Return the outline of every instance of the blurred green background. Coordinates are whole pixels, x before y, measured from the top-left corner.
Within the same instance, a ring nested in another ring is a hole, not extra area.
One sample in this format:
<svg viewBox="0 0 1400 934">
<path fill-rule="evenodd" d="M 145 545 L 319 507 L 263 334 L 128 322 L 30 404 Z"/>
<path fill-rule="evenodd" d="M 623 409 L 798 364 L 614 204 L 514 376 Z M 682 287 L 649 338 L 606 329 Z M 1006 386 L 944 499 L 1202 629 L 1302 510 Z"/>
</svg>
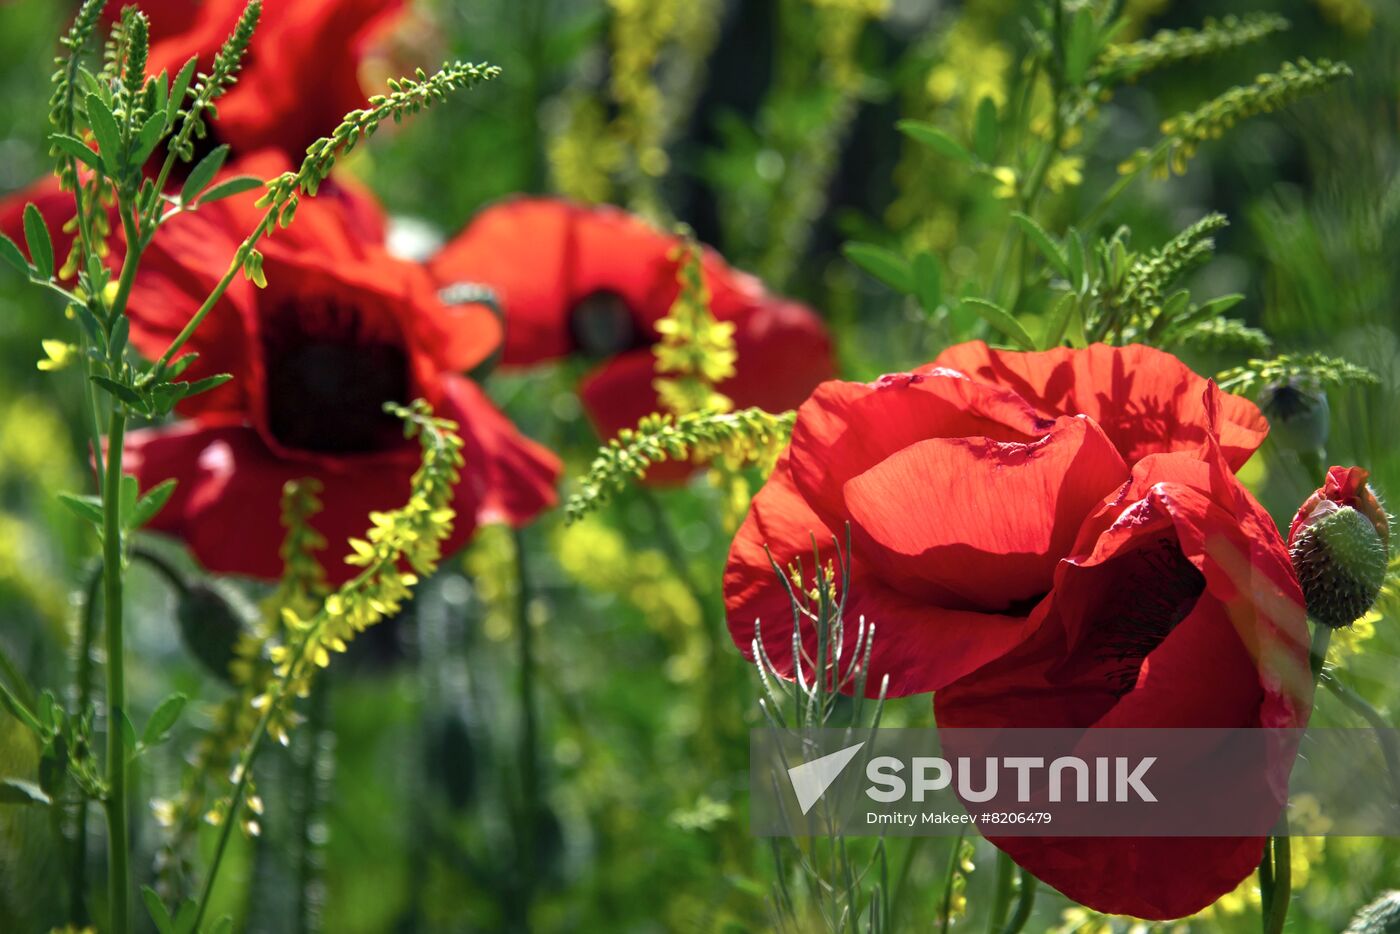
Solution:
<svg viewBox="0 0 1400 934">
<path fill-rule="evenodd" d="M 735 931 L 765 929 L 772 862 L 746 829 L 747 733 L 757 719 L 755 678 L 725 632 L 718 581 L 731 529 L 720 490 L 697 478 L 688 489 L 628 493 L 597 516 L 567 529 L 557 511 L 518 536 L 490 528 L 431 582 L 409 612 L 359 643 L 290 749 L 265 757 L 258 776 L 267 808 L 260 837 L 239 842 L 216 906 L 253 931 L 469 931 L 518 929 L 526 896 L 532 931 Z M 990 184 L 895 132 L 897 119 L 925 119 L 967 139 L 981 98 L 1002 102 L 1023 50 L 1029 3 L 1012 0 L 597 0 L 423 0 L 375 73 L 453 57 L 501 64 L 503 77 L 379 136 L 349 164 L 401 219 L 404 240 L 450 236 L 480 207 L 517 190 L 624 204 L 661 221 L 684 220 L 731 261 L 820 310 L 834 333 L 844 377 L 862 379 L 926 362 L 950 341 L 981 335 L 973 321 L 929 317 L 840 255 L 848 238 L 936 254 L 945 268 L 945 293 L 986 290 L 999 279 L 996 245 L 1011 222 Z M 1391 0 L 1127 0 L 1128 37 L 1252 10 L 1285 15 L 1293 28 L 1232 53 L 1154 72 L 1105 102 L 1080 163 L 1060 166 L 1041 217 L 1063 229 L 1116 180 L 1120 161 L 1157 138 L 1160 121 L 1298 55 L 1348 61 L 1356 76 L 1319 97 L 1245 123 L 1201 150 L 1183 177 L 1138 180 L 1104 222 L 1131 224 L 1135 243 L 1156 245 L 1212 209 L 1230 216 L 1214 261 L 1191 275 L 1195 295 L 1245 294 L 1236 314 L 1268 332 L 1278 350 L 1326 351 L 1372 368 L 1382 385 L 1332 393 L 1328 460 L 1370 467 L 1379 490 L 1400 496 L 1400 137 L 1400 8 Z M 61 307 L 0 269 L 0 643 L 32 685 L 68 683 L 81 586 L 97 543 L 53 496 L 84 485 L 76 376 L 37 371 L 41 339 L 66 333 Z M 199 699 L 172 742 L 143 758 L 141 800 L 173 795 L 191 742 L 224 692 L 192 660 L 167 584 L 140 564 L 133 572 L 130 680 L 137 723 L 172 689 Z M 24 186 L 44 170 L 44 115 L 54 42 L 70 8 L 51 0 L 0 3 L 0 193 Z M 1338 932 L 1359 906 L 1400 881 L 1400 840 L 1306 839 L 1296 843 L 1297 898 L 1287 931 Z M 0 807 L 0 931 L 44 931 L 64 916 L 55 830 L 27 809 Z M 597 447 L 572 392 L 584 365 L 572 363 L 493 378 L 487 388 L 527 433 L 562 453 L 575 476 Z M 530 842 L 519 840 L 509 819 L 524 725 L 517 681 L 518 617 L 534 634 L 545 815 Z M 1400 713 L 1400 598 L 1393 598 L 1337 649 L 1353 683 L 1382 710 Z M 952 840 L 899 841 L 889 847 L 901 917 L 919 931 L 934 928 Z M 1278 520 L 1284 521 L 1318 481 L 1289 446 L 1272 440 L 1243 474 Z M 1160 929 L 1233 932 L 1259 929 L 1247 887 L 1204 914 Z M 1043 891 L 1030 931 L 1128 930 Z M 981 930 L 991 882 L 991 848 L 977 846 L 962 928 Z M 36 752 L 10 719 L 0 720 L 0 774 L 31 773 Z M 150 806 L 137 809 L 138 876 L 149 882 L 163 833 Z M 891 702 L 887 723 L 931 726 L 928 698 Z M 1205 374 L 1242 362 L 1238 354 L 1195 351 L 1189 361 Z M 198 577 L 178 545 L 153 538 L 148 547 Z M 532 588 L 522 608 L 514 585 L 522 553 Z M 1319 722 L 1353 722 L 1324 695 Z"/>
</svg>

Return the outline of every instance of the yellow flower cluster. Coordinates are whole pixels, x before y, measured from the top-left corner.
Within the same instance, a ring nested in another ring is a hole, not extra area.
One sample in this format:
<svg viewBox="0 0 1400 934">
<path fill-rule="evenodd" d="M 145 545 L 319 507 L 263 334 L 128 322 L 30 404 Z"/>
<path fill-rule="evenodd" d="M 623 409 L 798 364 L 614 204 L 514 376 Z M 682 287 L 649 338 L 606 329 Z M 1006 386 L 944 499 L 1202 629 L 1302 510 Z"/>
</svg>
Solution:
<svg viewBox="0 0 1400 934">
<path fill-rule="evenodd" d="M 794 411 L 776 415 L 757 408 L 749 408 L 726 413 L 702 412 L 679 416 L 659 413 L 645 417 L 635 429 L 624 429 L 601 450 L 580 482 L 580 489 L 566 503 L 568 521 L 576 521 L 605 502 L 631 478 L 642 476 L 651 465 L 665 461 L 682 461 L 692 459 L 718 459 L 733 469 L 752 463 L 765 472 L 770 471 L 787 443 L 795 418 Z"/>
<path fill-rule="evenodd" d="M 463 461 L 456 423 L 433 416 L 427 403 L 420 400 L 408 407 L 386 406 L 405 421 L 407 433 L 420 439 L 424 460 L 411 479 L 410 501 L 398 510 L 370 513 L 372 526 L 365 539 L 350 539 L 353 553 L 346 562 L 364 569 L 328 596 L 315 613 L 307 614 L 285 605 L 280 612 L 290 640 L 269 650 L 269 658 L 281 683 L 253 700 L 258 709 L 272 708 L 289 696 L 307 697 L 316 670 L 329 666 L 331 653 L 343 653 L 359 632 L 399 612 L 421 576 L 433 572 L 441 558 L 441 545 L 450 535 L 455 515 L 450 503 Z M 285 744 L 288 739 L 284 725 L 269 719 L 269 733 Z"/>
<path fill-rule="evenodd" d="M 734 407 L 731 399 L 715 390 L 715 386 L 734 375 L 737 355 L 734 343 L 734 324 L 727 322 L 718 322 L 709 311 L 710 293 L 704 282 L 700 246 L 688 236 L 678 249 L 682 252 L 678 275 L 680 291 L 668 314 L 656 325 L 661 338 L 654 347 L 656 378 L 654 383 L 663 409 L 675 415 L 685 415 L 700 412 L 728 412 Z"/>
</svg>

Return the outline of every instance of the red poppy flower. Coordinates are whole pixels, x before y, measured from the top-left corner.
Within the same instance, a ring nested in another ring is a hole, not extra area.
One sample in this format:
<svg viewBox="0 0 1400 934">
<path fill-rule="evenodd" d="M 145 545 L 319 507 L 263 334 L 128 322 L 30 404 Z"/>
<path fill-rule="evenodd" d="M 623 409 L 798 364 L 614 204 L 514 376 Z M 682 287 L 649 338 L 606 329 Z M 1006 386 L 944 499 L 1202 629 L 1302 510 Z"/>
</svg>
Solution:
<svg viewBox="0 0 1400 934">
<path fill-rule="evenodd" d="M 1270 517 L 1229 474 L 1224 460 L 1176 452 L 1149 456 L 1134 466 L 1132 479 L 1086 520 L 1070 557 L 1058 563 L 1050 593 L 1032 612 L 1031 636 L 1004 656 L 941 690 L 934 698 L 939 728 L 1297 728 L 1306 725 L 1312 694 L 1304 603 L 1284 545 Z M 1058 838 L 1004 837 L 992 841 L 1040 879 L 1097 911 L 1155 919 L 1177 918 L 1199 911 L 1239 884 L 1259 865 L 1264 838 Z M 1294 750 L 1282 743 L 1264 773 L 1245 777 L 1262 799 L 1283 807 Z"/>
<path fill-rule="evenodd" d="M 868 684 L 873 692 L 887 675 L 891 695 L 936 691 L 939 726 L 1292 726 L 1305 719 L 1310 690 L 1301 597 L 1277 531 L 1231 473 L 1263 439 L 1267 424 L 1249 402 L 1225 396 L 1168 354 L 1139 346 L 1021 354 L 968 344 L 950 349 L 932 365 L 865 384 L 826 382 L 799 411 L 790 447 L 756 500 L 732 547 L 724 584 L 731 634 L 748 655 L 758 620 L 765 650 L 781 674 L 793 673 L 789 599 L 768 560 L 812 571 L 813 549 L 851 529 L 853 586 L 846 598 L 849 617 L 864 616 L 875 628 Z M 1048 883 L 1095 909 L 1164 918 L 1194 911 L 1233 886 L 1259 862 L 1260 840 L 1194 841 L 1190 850 L 1180 841 L 1016 839 L 996 842 Z M 803 637 L 814 653 L 815 631 Z"/>
<path fill-rule="evenodd" d="M 218 102 L 219 118 L 210 126 L 216 141 L 229 143 L 236 154 L 269 147 L 278 149 L 298 162 L 311 142 L 333 130 L 345 112 L 364 106 L 368 95 L 360 81 L 360 65 L 369 49 L 404 7 L 403 0 L 285 0 L 267 3 L 236 83 Z M 153 75 L 165 70 L 173 78 L 191 56 L 199 56 L 199 71 L 206 72 L 246 6 L 246 0 L 207 0 L 199 5 L 180 0 L 137 0 L 150 17 L 152 42 L 147 70 Z M 109 19 L 119 18 L 121 4 L 109 5 Z"/>
<path fill-rule="evenodd" d="M 313 522 L 331 544 L 325 560 L 333 582 L 345 579 L 352 570 L 341 562 L 348 537 L 363 535 L 369 512 L 402 505 L 420 454 L 381 404 L 421 397 L 461 427 L 466 463 L 453 503 L 458 515 L 448 549 L 464 543 L 478 523 L 503 520 L 521 524 L 554 502 L 559 465 L 553 455 L 522 436 L 463 373 L 487 357 L 501 340 L 495 316 L 480 306 L 445 306 L 422 267 L 390 257 L 373 233 L 378 213 L 343 188 L 301 204 L 295 223 L 264 243 L 265 290 L 238 278 L 186 347 L 201 355 L 185 374 L 189 380 L 228 371 L 235 380 L 182 406 L 190 421 L 133 434 L 126 452 L 143 489 L 174 476 L 180 484 L 153 526 L 185 539 L 206 568 L 273 579 L 280 574 L 278 501 L 286 481 L 315 476 L 324 486 L 325 511 Z M 146 254 L 131 297 L 132 341 L 146 354 L 160 354 L 223 273 L 239 241 L 257 223 L 252 194 L 205 207 L 166 225 Z"/>
<path fill-rule="evenodd" d="M 471 282 L 491 286 L 501 302 L 507 322 L 503 364 L 521 366 L 578 354 L 602 360 L 579 387 L 584 407 L 601 436 L 608 437 L 658 409 L 652 346 L 659 338 L 655 325 L 667 314 L 678 293 L 678 239 L 619 209 L 543 198 L 515 198 L 485 210 L 428 264 L 440 284 Z M 767 294 L 757 279 L 732 269 L 714 250 L 703 250 L 702 267 L 715 318 L 736 324 L 737 373 L 717 388 L 741 407 L 758 406 L 775 412 L 793 408 L 834 371 L 829 339 L 818 317 L 802 305 Z"/>
<path fill-rule="evenodd" d="M 1141 346 L 1027 353 L 996 351 L 974 342 L 953 348 L 926 367 L 866 384 L 825 382 L 799 410 L 790 448 L 755 501 L 732 546 L 725 586 L 731 630 L 737 643 L 748 653 L 756 619 L 765 622 L 764 644 L 781 671 L 791 666 L 787 593 L 770 569 L 767 548 L 782 567 L 812 557 L 812 534 L 823 547 L 852 527 L 854 578 L 862 583 L 848 606 L 878 625 L 870 682 L 872 691 L 887 673 L 894 695 L 938 690 L 1019 644 L 1036 626 L 1030 611 L 1051 588 L 1058 561 L 1069 555 L 1083 522 L 1128 479 L 1133 462 L 1149 452 L 1198 451 L 1208 438 L 1206 412 L 1199 399 L 1208 384 L 1170 355 Z M 1261 441 L 1268 426 L 1251 403 L 1230 396 L 1222 407 L 1225 454 L 1234 467 Z"/>
</svg>

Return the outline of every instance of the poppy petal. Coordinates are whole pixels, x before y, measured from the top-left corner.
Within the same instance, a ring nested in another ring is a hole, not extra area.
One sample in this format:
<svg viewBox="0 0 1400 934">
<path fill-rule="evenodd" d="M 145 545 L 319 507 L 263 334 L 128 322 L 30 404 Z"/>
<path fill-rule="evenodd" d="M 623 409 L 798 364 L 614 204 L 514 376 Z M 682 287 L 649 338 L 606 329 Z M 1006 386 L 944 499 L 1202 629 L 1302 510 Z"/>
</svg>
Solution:
<svg viewBox="0 0 1400 934">
<path fill-rule="evenodd" d="M 1199 450 L 1206 442 L 1210 426 L 1202 399 L 1207 382 L 1169 353 L 1141 345 L 1118 347 L 1096 344 L 1082 350 L 1062 348 L 1038 352 L 998 351 L 977 340 L 948 348 L 931 365 L 956 369 L 975 379 L 1012 390 L 1046 415 L 1086 414 L 1100 424 L 1130 464 L 1152 453 Z M 1257 406 L 1240 396 L 1220 394 L 1220 444 L 1231 469 L 1238 470 L 1263 441 L 1269 426 Z"/>
<path fill-rule="evenodd" d="M 999 610 L 1048 592 L 1057 563 L 1074 542 L 1083 520 L 1128 476 L 1127 468 L 1099 427 L 1084 418 L 1063 418 L 1045 437 L 1030 444 L 992 441 L 986 438 L 932 438 L 908 446 L 846 482 L 843 491 L 858 551 L 885 581 L 940 605 Z"/>
<path fill-rule="evenodd" d="M 132 433 L 126 441 L 126 465 L 144 490 L 172 477 L 179 482 L 170 500 L 152 522 L 151 529 L 172 534 L 185 541 L 202 565 L 211 571 L 277 580 L 284 569 L 278 552 L 285 533 L 279 520 L 282 489 L 291 479 L 314 478 L 322 484 L 323 509 L 311 523 L 329 542 L 322 558 L 330 583 L 339 584 L 358 572 L 342 560 L 352 553 L 346 542 L 367 532 L 370 512 L 400 508 L 408 497 L 417 457 L 384 458 L 298 459 L 285 457 L 269 448 L 256 429 L 226 420 L 196 420 Z M 452 502 L 458 516 L 442 551 L 448 555 L 462 546 L 481 522 L 505 521 L 522 524 L 553 503 L 559 466 L 553 455 L 522 437 L 469 381 L 451 378 L 440 414 L 459 422 L 466 461 Z"/>
<path fill-rule="evenodd" d="M 851 659 L 862 617 L 874 630 L 867 692 L 877 695 L 882 679 L 888 676 L 890 697 L 934 691 L 1001 655 L 1022 639 L 1031 623 L 1014 616 L 941 609 L 884 587 L 857 553 L 852 558 L 853 585 L 846 603 L 844 658 Z M 760 624 L 765 650 L 781 676 L 792 678 L 792 611 L 788 592 L 772 563 L 785 570 L 799 562 L 809 575 L 815 563 L 835 560 L 832 531 L 807 504 L 792 481 L 786 454 L 754 501 L 731 547 L 724 583 L 729 629 L 735 642 L 750 660 L 756 624 Z M 808 653 L 815 656 L 816 634 L 809 620 L 803 624 L 802 637 Z"/>
<path fill-rule="evenodd" d="M 837 526 L 846 517 L 843 483 L 906 447 L 929 438 L 981 437 L 1006 442 L 1030 442 L 1042 437 L 1054 421 L 1039 417 L 1011 392 L 988 387 L 950 371 L 930 371 L 925 373 L 888 375 L 870 384 L 833 381 L 822 384 L 800 408 L 792 437 L 793 478 L 812 507 Z"/>
</svg>

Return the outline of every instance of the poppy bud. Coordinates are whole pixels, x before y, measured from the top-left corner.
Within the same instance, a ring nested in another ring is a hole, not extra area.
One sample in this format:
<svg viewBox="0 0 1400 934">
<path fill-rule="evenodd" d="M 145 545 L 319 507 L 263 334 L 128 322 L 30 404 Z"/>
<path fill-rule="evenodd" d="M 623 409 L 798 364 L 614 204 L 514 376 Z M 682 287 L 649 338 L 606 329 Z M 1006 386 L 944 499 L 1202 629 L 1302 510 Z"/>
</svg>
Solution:
<svg viewBox="0 0 1400 934">
<path fill-rule="evenodd" d="M 237 594 L 228 589 L 208 582 L 200 581 L 189 585 L 180 596 L 177 607 L 177 618 L 184 643 L 192 655 L 211 672 L 226 681 L 231 681 L 230 664 L 234 660 L 239 639 L 247 628 L 246 622 L 250 617 L 250 610 Z"/>
<path fill-rule="evenodd" d="M 1366 612 L 1376 600 L 1388 567 L 1389 519 L 1375 494 L 1366 482 L 1369 473 L 1361 468 L 1331 467 L 1323 488 L 1316 491 L 1299 509 L 1290 527 L 1289 544 L 1290 556 L 1305 597 L 1309 614 L 1332 629 L 1349 625 Z"/>
<path fill-rule="evenodd" d="M 1326 445 L 1330 424 L 1330 409 L 1325 393 L 1297 379 L 1268 384 L 1259 394 L 1259 406 L 1267 418 L 1275 441 L 1285 447 L 1302 452 L 1318 451 Z"/>
<path fill-rule="evenodd" d="M 1400 934 L 1400 891 L 1384 892 L 1380 897 L 1361 909 L 1343 934 Z"/>
</svg>

